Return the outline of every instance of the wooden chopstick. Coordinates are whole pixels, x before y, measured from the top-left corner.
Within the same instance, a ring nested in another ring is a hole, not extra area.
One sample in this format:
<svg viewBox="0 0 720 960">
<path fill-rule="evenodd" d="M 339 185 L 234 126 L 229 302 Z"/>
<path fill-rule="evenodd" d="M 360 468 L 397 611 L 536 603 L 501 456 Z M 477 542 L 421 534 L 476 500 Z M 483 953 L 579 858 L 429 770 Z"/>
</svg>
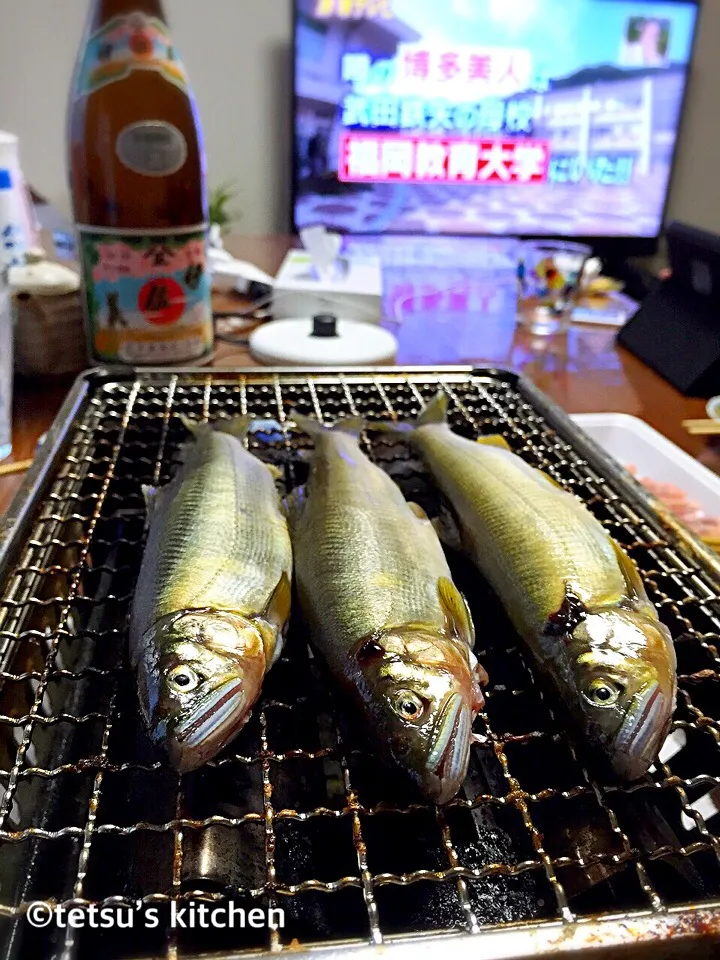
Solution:
<svg viewBox="0 0 720 960">
<path fill-rule="evenodd" d="M 25 472 L 30 468 L 33 463 L 32 459 L 0 465 L 0 477 L 5 477 Z"/>
<path fill-rule="evenodd" d="M 720 421 L 706 419 L 704 420 L 689 420 L 683 421 L 682 425 L 690 435 L 697 436 L 707 436 L 720 435 Z"/>
</svg>

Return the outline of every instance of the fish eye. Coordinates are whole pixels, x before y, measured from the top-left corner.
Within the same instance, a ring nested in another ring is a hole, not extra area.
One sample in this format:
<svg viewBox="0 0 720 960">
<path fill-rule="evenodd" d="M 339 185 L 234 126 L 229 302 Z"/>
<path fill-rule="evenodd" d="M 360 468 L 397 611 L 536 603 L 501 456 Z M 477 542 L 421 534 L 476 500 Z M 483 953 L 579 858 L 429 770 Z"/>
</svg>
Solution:
<svg viewBox="0 0 720 960">
<path fill-rule="evenodd" d="M 200 682 L 200 677 L 193 669 L 185 665 L 179 665 L 172 669 L 168 676 L 168 681 L 171 686 L 179 692 L 185 693 L 190 692 L 198 686 Z"/>
<path fill-rule="evenodd" d="M 615 705 L 625 689 L 615 681 L 604 678 L 597 678 L 589 683 L 584 693 L 586 698 L 595 706 L 605 707 Z"/>
<path fill-rule="evenodd" d="M 401 719 L 414 722 L 421 718 L 425 710 L 425 706 L 421 698 L 411 691 L 403 690 L 395 695 L 392 705 L 395 712 Z"/>
</svg>

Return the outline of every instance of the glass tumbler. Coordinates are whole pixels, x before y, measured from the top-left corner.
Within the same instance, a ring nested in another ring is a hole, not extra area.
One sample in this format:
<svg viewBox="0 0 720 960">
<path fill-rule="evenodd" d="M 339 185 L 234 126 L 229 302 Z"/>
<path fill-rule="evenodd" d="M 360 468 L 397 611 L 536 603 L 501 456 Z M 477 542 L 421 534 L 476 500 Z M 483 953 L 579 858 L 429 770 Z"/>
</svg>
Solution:
<svg viewBox="0 0 720 960">
<path fill-rule="evenodd" d="M 591 249 L 585 245 L 560 241 L 528 241 L 522 245 L 518 267 L 518 322 L 536 335 L 552 335 L 567 330 L 580 292 L 583 272 L 586 264 L 592 253 Z"/>
</svg>

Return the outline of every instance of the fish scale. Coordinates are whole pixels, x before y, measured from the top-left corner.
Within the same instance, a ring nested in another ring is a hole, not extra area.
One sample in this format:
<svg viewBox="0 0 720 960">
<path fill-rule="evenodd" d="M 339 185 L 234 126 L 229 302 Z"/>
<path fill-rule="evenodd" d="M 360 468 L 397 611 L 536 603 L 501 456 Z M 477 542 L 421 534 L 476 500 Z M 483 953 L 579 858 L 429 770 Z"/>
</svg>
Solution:
<svg viewBox="0 0 720 960">
<path fill-rule="evenodd" d="M 214 756 L 241 729 L 259 695 L 265 675 L 280 654 L 290 613 L 292 564 L 292 550 L 286 521 L 270 469 L 246 450 L 241 441 L 250 426 L 250 417 L 218 422 L 217 427 L 185 421 L 194 439 L 183 449 L 183 462 L 172 481 L 163 489 L 146 491 L 150 528 L 135 595 L 130 627 L 130 658 L 136 673 L 140 704 L 151 739 L 167 752 L 174 766 L 182 772 L 195 769 Z"/>
<path fill-rule="evenodd" d="M 295 412 L 296 423 L 316 441 L 309 480 L 305 490 L 289 499 L 299 598 L 311 630 L 313 644 L 362 715 L 366 729 L 385 758 L 408 776 L 425 796 L 442 804 L 457 794 L 468 767 L 473 719 L 484 703 L 479 684 L 488 680 L 473 653 L 474 629 L 467 604 L 453 583 L 445 555 L 431 522 L 417 505 L 408 504 L 394 481 L 362 453 L 357 442 L 361 421 L 342 421 L 331 430 Z"/>
<path fill-rule="evenodd" d="M 677 664 L 671 636 L 649 599 L 636 566 L 587 508 L 548 476 L 521 460 L 501 437 L 482 437 L 476 442 L 453 434 L 447 422 L 448 397 L 442 392 L 426 407 L 416 424 L 381 424 L 379 430 L 406 435 L 419 451 L 435 481 L 454 507 L 459 543 L 496 592 L 509 617 L 589 744 L 594 744 L 619 777 L 630 781 L 644 775 L 656 758 L 669 729 L 677 695 Z"/>
<path fill-rule="evenodd" d="M 353 438 L 334 434 L 330 453 L 322 452 L 307 491 L 307 501 L 298 520 L 295 544 L 298 565 L 304 572 L 299 585 L 305 592 L 316 593 L 332 579 L 323 607 L 323 618 L 316 628 L 327 641 L 331 658 L 336 651 L 341 659 L 350 645 L 387 627 L 417 621 L 440 628 L 445 623 L 437 592 L 438 579 L 451 576 L 445 556 L 431 524 L 414 515 L 396 484 L 361 454 Z M 322 527 L 322 536 L 313 533 Z"/>
<path fill-rule="evenodd" d="M 264 608 L 285 567 L 286 558 L 278 548 L 277 537 L 287 536 L 277 506 L 277 497 L 272 476 L 266 467 L 233 438 L 216 432 L 208 432 L 207 436 L 190 446 L 185 463 L 170 486 L 158 492 L 146 554 L 156 572 L 151 585 L 140 583 L 138 593 L 138 617 L 153 622 L 177 610 L 211 608 L 231 609 L 241 613 L 255 613 Z"/>
<path fill-rule="evenodd" d="M 610 540 L 602 527 L 576 498 L 561 490 L 514 454 L 499 448 L 470 444 L 448 431 L 419 430 L 417 437 L 431 470 L 437 476 L 467 530 L 475 559 L 482 562 L 495 589 L 508 599 L 516 624 L 526 637 L 534 635 L 561 606 L 565 595 L 565 584 L 571 584 L 579 599 L 589 607 L 616 602 L 626 594 L 627 586 Z M 526 536 L 528 530 L 534 530 L 532 539 Z"/>
</svg>

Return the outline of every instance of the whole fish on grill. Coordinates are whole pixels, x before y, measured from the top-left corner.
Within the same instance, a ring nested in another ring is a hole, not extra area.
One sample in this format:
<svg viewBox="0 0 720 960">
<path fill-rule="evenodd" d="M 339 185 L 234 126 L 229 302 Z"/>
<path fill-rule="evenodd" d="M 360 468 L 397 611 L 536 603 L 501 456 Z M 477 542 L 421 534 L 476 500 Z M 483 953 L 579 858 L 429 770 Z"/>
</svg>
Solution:
<svg viewBox="0 0 720 960">
<path fill-rule="evenodd" d="M 260 692 L 264 676 L 280 654 L 291 602 L 292 553 L 286 519 L 270 468 L 247 451 L 242 442 L 252 418 L 246 417 L 211 425 L 185 422 L 194 439 L 184 447 L 183 462 L 172 482 L 163 488 L 147 490 L 149 532 L 133 604 L 130 631 L 131 662 L 136 674 L 141 708 L 152 741 L 167 750 L 172 765 L 182 773 L 197 768 L 210 759 L 243 727 Z"/>
<path fill-rule="evenodd" d="M 619 777 L 630 780 L 641 777 L 655 760 L 669 729 L 677 693 L 676 658 L 669 631 L 660 621 L 646 593 L 636 565 L 578 499 L 513 453 L 502 438 L 482 438 L 475 443 L 452 432 L 446 421 L 447 397 L 440 393 L 415 424 L 386 424 L 379 428 L 406 434 L 423 458 L 435 480 L 452 505 L 459 526 L 460 544 L 491 584 L 543 672 L 548 675 L 589 741 L 600 748 Z"/>
<path fill-rule="evenodd" d="M 331 431 L 315 421 L 295 413 L 296 423 L 316 441 L 308 485 L 290 499 L 289 510 L 299 597 L 315 645 L 331 671 L 359 709 L 383 757 L 407 773 L 424 796 L 443 804 L 457 794 L 467 771 L 474 718 L 484 703 L 480 687 L 488 678 L 473 654 L 474 630 L 466 602 L 453 583 L 441 545 L 428 518 L 419 506 L 408 504 L 394 482 L 361 452 L 358 442 L 362 421 L 342 421 Z"/>
</svg>

